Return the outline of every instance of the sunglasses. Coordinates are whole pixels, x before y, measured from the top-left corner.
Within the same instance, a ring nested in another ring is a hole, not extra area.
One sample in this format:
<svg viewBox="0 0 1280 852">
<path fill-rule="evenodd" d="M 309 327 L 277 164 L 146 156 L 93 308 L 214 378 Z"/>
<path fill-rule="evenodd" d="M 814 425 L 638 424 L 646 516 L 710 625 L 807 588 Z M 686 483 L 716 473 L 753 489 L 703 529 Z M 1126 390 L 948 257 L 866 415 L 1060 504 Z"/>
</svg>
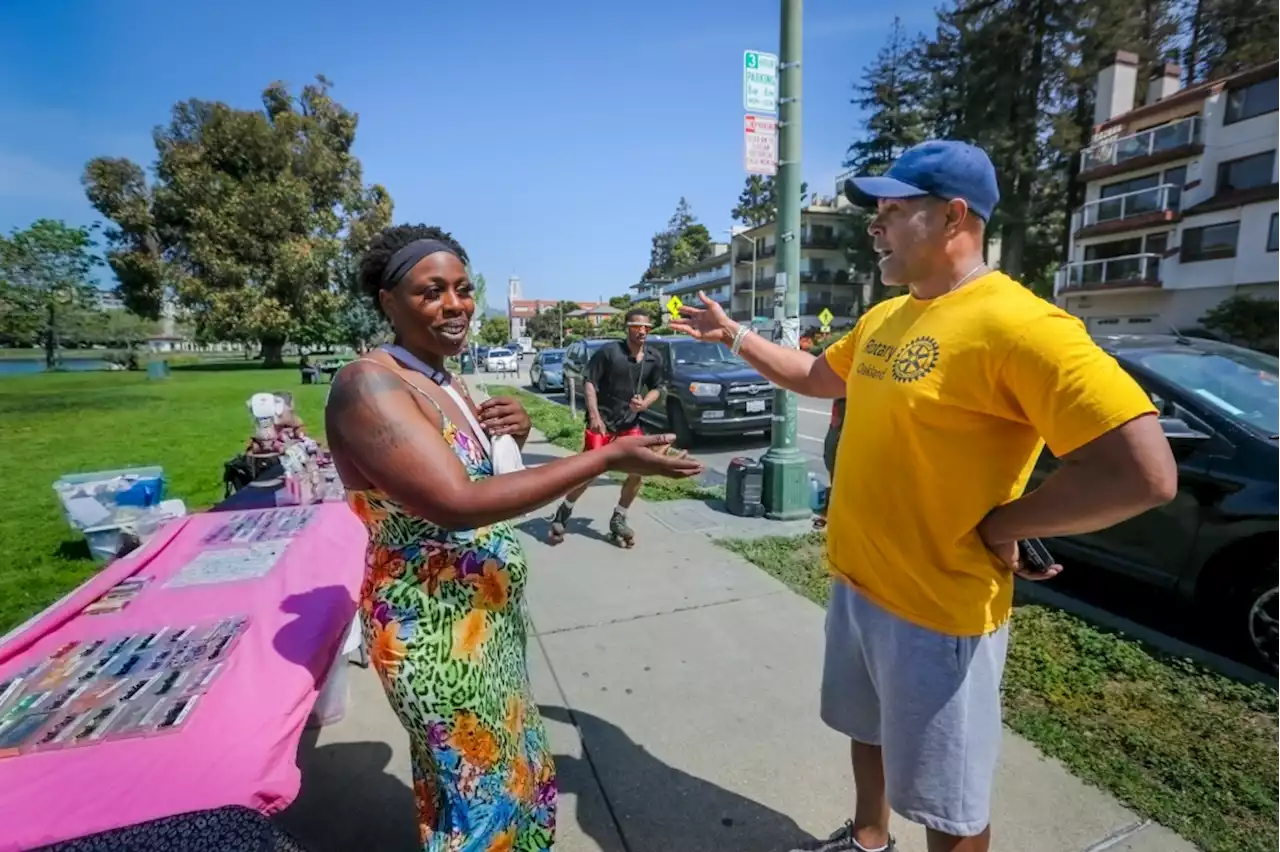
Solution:
<svg viewBox="0 0 1280 852">
<path fill-rule="evenodd" d="M 629 328 L 638 328 L 649 329 L 653 326 L 649 323 L 636 322 L 638 323 L 628 323 L 627 326 Z"/>
</svg>

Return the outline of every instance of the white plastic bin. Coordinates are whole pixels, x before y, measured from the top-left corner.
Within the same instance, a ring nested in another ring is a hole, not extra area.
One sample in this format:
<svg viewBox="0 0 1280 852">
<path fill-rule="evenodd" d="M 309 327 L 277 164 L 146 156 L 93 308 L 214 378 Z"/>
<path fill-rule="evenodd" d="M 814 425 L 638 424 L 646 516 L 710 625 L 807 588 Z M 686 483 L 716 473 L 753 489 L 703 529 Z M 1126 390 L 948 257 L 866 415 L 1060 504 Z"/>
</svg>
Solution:
<svg viewBox="0 0 1280 852">
<path fill-rule="evenodd" d="M 348 672 L 348 654 L 359 646 L 360 638 L 359 621 L 357 617 L 352 623 L 337 653 L 321 686 L 314 706 L 308 720 L 308 727 L 321 727 L 333 724 L 344 718 L 350 696 L 350 686 Z"/>
</svg>

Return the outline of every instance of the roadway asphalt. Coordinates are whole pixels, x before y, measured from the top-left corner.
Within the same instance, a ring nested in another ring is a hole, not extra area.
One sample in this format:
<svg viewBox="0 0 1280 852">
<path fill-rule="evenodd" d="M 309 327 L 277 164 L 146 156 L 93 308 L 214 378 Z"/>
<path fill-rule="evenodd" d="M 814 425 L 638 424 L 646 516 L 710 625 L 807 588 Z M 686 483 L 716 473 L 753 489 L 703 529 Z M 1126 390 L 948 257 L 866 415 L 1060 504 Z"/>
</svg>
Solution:
<svg viewBox="0 0 1280 852">
<path fill-rule="evenodd" d="M 722 482 L 732 459 L 742 456 L 757 458 L 764 454 L 770 445 L 761 432 L 735 436 L 711 436 L 700 438 L 691 453 L 707 465 L 708 474 L 702 478 L 712 484 Z M 800 397 L 798 401 L 797 438 L 798 449 L 804 454 L 810 470 L 825 484 L 829 478 L 822 458 L 825 437 L 830 419 L 831 404 L 829 400 Z M 567 406 L 569 401 L 563 393 L 554 391 L 544 396 L 549 400 Z M 527 365 L 522 365 L 518 386 L 534 392 L 528 383 Z M 511 376 L 481 374 L 481 381 L 511 382 Z"/>
</svg>

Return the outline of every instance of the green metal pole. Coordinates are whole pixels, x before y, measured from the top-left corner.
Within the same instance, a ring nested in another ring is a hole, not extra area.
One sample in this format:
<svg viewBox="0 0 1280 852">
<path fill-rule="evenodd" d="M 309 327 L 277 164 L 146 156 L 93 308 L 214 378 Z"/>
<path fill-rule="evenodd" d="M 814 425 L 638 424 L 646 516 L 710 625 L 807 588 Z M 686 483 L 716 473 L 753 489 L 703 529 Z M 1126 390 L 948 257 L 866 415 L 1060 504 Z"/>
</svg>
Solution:
<svg viewBox="0 0 1280 852">
<path fill-rule="evenodd" d="M 776 226 L 777 264 L 774 317 L 782 331 L 782 345 L 798 349 L 799 283 L 801 220 L 802 20 L 803 0 L 781 0 L 781 33 L 779 59 L 779 158 L 777 180 L 779 202 Z M 768 518 L 784 520 L 803 518 L 809 515 L 807 463 L 797 447 L 797 401 L 794 393 L 778 389 L 774 393 L 771 445 L 762 460 L 764 467 L 764 502 Z"/>
</svg>

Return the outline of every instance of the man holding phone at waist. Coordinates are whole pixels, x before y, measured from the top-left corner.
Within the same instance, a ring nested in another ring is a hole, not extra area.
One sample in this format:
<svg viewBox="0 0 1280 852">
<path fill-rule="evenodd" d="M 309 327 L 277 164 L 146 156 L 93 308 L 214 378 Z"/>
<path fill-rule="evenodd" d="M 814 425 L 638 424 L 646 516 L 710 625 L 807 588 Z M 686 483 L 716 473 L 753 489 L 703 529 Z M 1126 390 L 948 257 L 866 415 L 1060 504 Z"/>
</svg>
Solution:
<svg viewBox="0 0 1280 852">
<path fill-rule="evenodd" d="M 661 354 L 644 346 L 653 323 L 646 310 L 633 308 L 625 314 L 626 338 L 600 346 L 586 366 L 584 391 L 587 421 L 583 452 L 596 450 L 621 437 L 643 434 L 639 422 L 640 414 L 658 399 L 664 380 Z M 610 535 L 615 542 L 630 548 L 634 543 L 634 534 L 626 520 L 627 511 L 639 492 L 641 481 L 640 476 L 628 476 L 622 487 L 622 492 L 609 524 Z M 562 540 L 576 501 L 587 490 L 585 485 L 566 496 L 552 518 L 549 540 L 552 545 Z"/>
<path fill-rule="evenodd" d="M 827 724 L 851 738 L 856 797 L 853 818 L 829 838 L 806 848 L 826 852 L 873 852 L 895 848 L 889 832 L 890 809 L 926 827 L 929 852 L 987 852 L 990 796 L 1002 733 L 1000 695 L 1015 575 L 1038 581 L 1057 575 L 1060 565 L 1035 566 L 1018 546 L 1021 540 L 1086 533 L 1110 526 L 1174 498 L 1177 469 L 1149 398 L 1124 370 L 1092 341 L 1081 322 L 984 263 L 984 230 L 999 197 L 994 168 L 984 152 L 962 142 L 932 141 L 908 149 L 882 177 L 853 178 L 844 189 L 852 202 L 876 209 L 870 227 L 884 284 L 908 287 L 908 294 L 874 305 L 851 331 L 817 357 L 773 344 L 730 319 L 707 298 L 672 327 L 700 339 L 726 343 L 774 383 L 808 397 L 847 399 L 828 516 L 828 560 L 836 577 L 828 609 L 821 714 Z M 1035 492 L 1022 493 L 1044 443 L 1063 463 Z"/>
</svg>

